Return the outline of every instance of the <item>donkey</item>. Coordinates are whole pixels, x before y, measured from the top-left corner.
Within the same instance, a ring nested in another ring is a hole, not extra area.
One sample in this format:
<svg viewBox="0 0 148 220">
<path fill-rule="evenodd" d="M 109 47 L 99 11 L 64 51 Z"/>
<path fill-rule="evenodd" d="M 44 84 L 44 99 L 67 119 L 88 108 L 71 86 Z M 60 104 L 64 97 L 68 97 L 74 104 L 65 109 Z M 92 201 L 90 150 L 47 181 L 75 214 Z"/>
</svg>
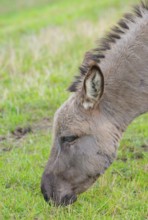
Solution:
<svg viewBox="0 0 148 220">
<path fill-rule="evenodd" d="M 115 160 L 119 142 L 124 131 L 134 118 L 148 111 L 148 3 L 141 2 L 138 6 L 135 6 L 133 12 L 125 15 L 105 38 L 101 42 L 96 49 L 93 49 L 86 53 L 80 69 L 80 73 L 68 89 L 73 93 L 70 97 L 55 113 L 53 127 L 53 145 L 49 159 L 42 177 L 41 186 L 41 190 L 46 201 L 53 201 L 55 205 L 69 205 L 76 201 L 77 195 L 87 190 L 97 179 L 112 163 Z"/>
</svg>

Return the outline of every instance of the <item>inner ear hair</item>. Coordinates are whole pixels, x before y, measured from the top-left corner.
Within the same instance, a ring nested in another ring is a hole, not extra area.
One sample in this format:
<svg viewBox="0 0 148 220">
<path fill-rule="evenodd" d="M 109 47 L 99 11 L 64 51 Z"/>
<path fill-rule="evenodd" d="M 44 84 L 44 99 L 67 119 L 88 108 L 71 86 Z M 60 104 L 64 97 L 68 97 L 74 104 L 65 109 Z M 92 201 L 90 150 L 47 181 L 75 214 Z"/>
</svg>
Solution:
<svg viewBox="0 0 148 220">
<path fill-rule="evenodd" d="M 97 63 L 93 62 L 91 64 L 90 62 L 90 67 L 88 71 L 84 80 L 84 88 L 83 86 L 84 92 L 84 100 L 83 105 L 85 109 L 93 108 L 97 102 L 99 102 L 100 99 L 103 93 L 104 89 L 104 78 L 101 70 Z"/>
<path fill-rule="evenodd" d="M 102 73 L 99 67 L 95 65 L 96 66 L 92 66 L 87 77 L 86 76 L 85 82 L 86 88 L 89 89 L 89 86 L 88 88 L 86 87 L 90 85 L 87 85 L 90 79 L 91 86 L 90 91 L 91 98 L 95 99 L 101 96 L 102 89 L 100 89 L 100 85 L 102 88 L 103 84 L 103 81 L 102 83 L 103 78 Z"/>
</svg>

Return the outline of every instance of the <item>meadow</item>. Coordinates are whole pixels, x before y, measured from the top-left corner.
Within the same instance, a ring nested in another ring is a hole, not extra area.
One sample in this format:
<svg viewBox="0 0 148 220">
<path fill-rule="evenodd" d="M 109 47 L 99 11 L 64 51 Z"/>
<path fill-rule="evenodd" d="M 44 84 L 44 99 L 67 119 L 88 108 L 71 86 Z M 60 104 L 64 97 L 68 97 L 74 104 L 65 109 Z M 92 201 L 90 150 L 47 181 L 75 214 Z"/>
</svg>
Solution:
<svg viewBox="0 0 148 220">
<path fill-rule="evenodd" d="M 0 0 L 0 220 L 79 220 L 144 220 L 148 219 L 148 140 L 148 114 L 143 115 L 136 119 L 128 128 L 124 135 L 119 148 L 117 160 L 113 164 L 106 172 L 88 191 L 79 196 L 78 201 L 71 206 L 63 207 L 55 207 L 46 203 L 43 199 L 40 189 L 41 176 L 48 158 L 50 152 L 52 140 L 52 124 L 54 113 L 69 95 L 66 90 L 73 78 L 78 72 L 78 68 L 83 59 L 84 53 L 90 49 L 95 47 L 95 41 L 103 36 L 110 27 L 116 23 L 123 13 L 130 10 L 130 6 L 139 1 L 135 0 L 105 0 L 101 1 L 95 0 L 75 0 L 71 1 L 65 0 L 32 0 L 20 1 Z"/>
</svg>

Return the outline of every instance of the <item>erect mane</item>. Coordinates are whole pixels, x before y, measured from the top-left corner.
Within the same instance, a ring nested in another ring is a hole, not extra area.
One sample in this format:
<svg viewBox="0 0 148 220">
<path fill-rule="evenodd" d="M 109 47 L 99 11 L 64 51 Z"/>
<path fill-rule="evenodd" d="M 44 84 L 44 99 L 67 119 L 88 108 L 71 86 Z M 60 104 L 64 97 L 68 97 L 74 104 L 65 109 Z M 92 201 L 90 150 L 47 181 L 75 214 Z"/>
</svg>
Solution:
<svg viewBox="0 0 148 220">
<path fill-rule="evenodd" d="M 78 89 L 78 87 L 81 82 L 84 78 L 85 74 L 88 72 L 90 61 L 93 61 L 100 64 L 101 60 L 105 58 L 105 51 L 110 50 L 112 45 L 113 44 L 117 43 L 115 42 L 122 38 L 122 35 L 126 34 L 129 29 L 128 23 L 131 22 L 135 23 L 136 17 L 143 18 L 142 9 L 144 9 L 148 10 L 148 1 L 146 0 L 146 2 L 143 2 L 143 0 L 140 4 L 133 7 L 133 13 L 129 13 L 125 14 L 121 20 L 120 19 L 116 26 L 114 26 L 111 30 L 105 37 L 100 40 L 97 48 L 93 49 L 88 52 L 86 52 L 84 59 L 81 66 L 79 68 L 80 75 L 75 77 L 75 81 L 72 83 L 68 89 L 71 92 L 76 92 Z"/>
</svg>

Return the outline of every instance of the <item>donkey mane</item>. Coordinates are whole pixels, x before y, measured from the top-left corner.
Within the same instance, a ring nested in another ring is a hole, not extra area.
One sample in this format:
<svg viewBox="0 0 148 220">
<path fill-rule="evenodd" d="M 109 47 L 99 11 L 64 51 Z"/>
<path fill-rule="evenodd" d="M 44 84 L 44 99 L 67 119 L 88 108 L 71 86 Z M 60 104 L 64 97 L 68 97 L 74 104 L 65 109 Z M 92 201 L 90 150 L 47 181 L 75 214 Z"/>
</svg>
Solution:
<svg viewBox="0 0 148 220">
<path fill-rule="evenodd" d="M 142 9 L 148 10 L 148 1 L 144 2 L 142 1 L 140 4 L 133 7 L 133 13 L 128 13 L 124 15 L 122 19 L 120 19 L 116 26 L 114 26 L 108 34 L 98 42 L 98 47 L 87 52 L 86 53 L 83 61 L 81 66 L 79 67 L 79 71 L 80 75 L 79 76 L 75 76 L 75 80 L 70 86 L 68 89 L 70 92 L 75 92 L 78 90 L 78 86 L 82 81 L 84 77 L 88 71 L 90 64 L 90 62 L 94 61 L 94 62 L 98 63 L 102 62 L 100 61 L 105 58 L 105 51 L 110 50 L 113 43 L 114 45 L 118 40 L 122 38 L 123 34 L 125 34 L 128 32 L 129 28 L 128 23 L 129 25 L 129 22 L 135 23 L 136 21 L 137 16 L 139 19 L 143 17 Z"/>
</svg>

